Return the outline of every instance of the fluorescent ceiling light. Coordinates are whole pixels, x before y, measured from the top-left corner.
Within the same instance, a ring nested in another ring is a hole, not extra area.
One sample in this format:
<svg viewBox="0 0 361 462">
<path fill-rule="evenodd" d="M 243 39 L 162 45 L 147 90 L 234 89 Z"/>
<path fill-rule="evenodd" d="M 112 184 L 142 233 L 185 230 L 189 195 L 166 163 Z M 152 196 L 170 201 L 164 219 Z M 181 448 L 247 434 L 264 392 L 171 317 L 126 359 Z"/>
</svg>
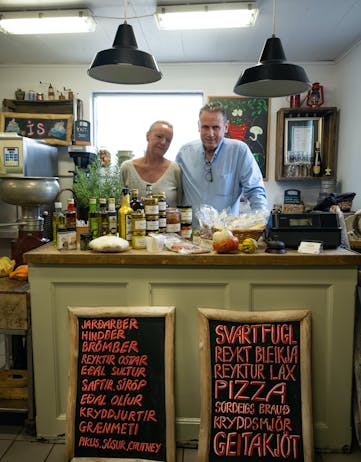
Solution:
<svg viewBox="0 0 361 462">
<path fill-rule="evenodd" d="M 236 3 L 201 4 L 191 5 L 166 5 L 157 7 L 156 14 L 155 14 L 159 29 L 168 30 L 212 29 L 221 28 L 231 28 L 248 27 L 254 25 L 258 14 L 258 10 L 255 2 L 238 2 Z"/>
<path fill-rule="evenodd" d="M 96 25 L 94 19 L 88 9 L 76 9 L 72 10 L 54 10 L 34 11 L 0 12 L 0 31 L 11 34 L 27 35 L 40 34 L 56 34 L 75 33 L 94 32 Z"/>
</svg>

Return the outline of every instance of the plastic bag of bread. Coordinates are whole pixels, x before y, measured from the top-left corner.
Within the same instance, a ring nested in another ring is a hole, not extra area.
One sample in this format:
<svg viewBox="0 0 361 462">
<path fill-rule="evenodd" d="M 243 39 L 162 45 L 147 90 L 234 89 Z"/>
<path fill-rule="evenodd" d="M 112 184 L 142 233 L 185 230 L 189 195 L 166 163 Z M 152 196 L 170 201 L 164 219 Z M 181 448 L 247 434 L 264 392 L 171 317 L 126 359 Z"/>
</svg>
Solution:
<svg viewBox="0 0 361 462">
<path fill-rule="evenodd" d="M 89 244 L 89 248 L 97 252 L 121 252 L 129 249 L 129 245 L 128 241 L 116 236 L 110 235 L 106 235 L 92 240 Z"/>
</svg>

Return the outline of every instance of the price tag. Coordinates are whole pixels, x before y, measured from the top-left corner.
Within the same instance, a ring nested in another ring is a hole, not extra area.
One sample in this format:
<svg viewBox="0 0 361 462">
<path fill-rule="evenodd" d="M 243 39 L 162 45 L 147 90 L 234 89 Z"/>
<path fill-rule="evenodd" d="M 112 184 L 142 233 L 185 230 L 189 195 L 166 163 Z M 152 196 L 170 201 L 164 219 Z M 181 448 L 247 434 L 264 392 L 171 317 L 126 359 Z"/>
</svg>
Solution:
<svg viewBox="0 0 361 462">
<path fill-rule="evenodd" d="M 316 254 L 320 254 L 323 248 L 322 242 L 308 241 L 301 241 L 300 246 L 299 244 L 298 251 L 299 253 Z"/>
</svg>

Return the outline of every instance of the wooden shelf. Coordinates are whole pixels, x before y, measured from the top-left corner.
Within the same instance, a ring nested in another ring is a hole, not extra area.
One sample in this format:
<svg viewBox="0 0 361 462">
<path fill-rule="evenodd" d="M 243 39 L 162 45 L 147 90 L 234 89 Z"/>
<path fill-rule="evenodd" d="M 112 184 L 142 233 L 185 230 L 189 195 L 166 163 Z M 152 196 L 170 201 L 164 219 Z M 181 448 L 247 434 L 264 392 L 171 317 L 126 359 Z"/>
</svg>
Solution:
<svg viewBox="0 0 361 462">
<path fill-rule="evenodd" d="M 336 178 L 337 172 L 337 140 L 338 120 L 339 110 L 335 107 L 322 107 L 317 109 L 307 108 L 281 108 L 277 113 L 276 143 L 275 178 L 278 181 L 318 181 L 322 179 L 332 179 Z M 296 175 L 298 176 L 291 176 L 287 175 L 285 167 L 285 119 L 296 118 L 298 117 L 321 117 L 323 121 L 322 137 L 321 142 L 321 157 L 323 164 L 323 171 L 328 166 L 331 171 L 331 175 L 317 177 Z"/>
<path fill-rule="evenodd" d="M 48 100 L 42 101 L 16 100 L 12 99 L 3 99 L 3 111 L 6 112 L 29 113 L 52 114 L 71 114 L 76 115 L 81 103 L 80 99 L 68 100 L 56 100 L 52 101 Z"/>
</svg>

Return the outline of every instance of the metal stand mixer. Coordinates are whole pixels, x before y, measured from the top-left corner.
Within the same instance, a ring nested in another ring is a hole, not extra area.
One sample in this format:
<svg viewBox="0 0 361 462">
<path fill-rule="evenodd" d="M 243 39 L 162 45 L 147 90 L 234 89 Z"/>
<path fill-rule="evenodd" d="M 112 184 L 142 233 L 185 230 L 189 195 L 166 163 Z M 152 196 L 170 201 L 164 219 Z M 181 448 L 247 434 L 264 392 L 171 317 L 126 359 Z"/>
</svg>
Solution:
<svg viewBox="0 0 361 462">
<path fill-rule="evenodd" d="M 0 176 L 0 199 L 7 203 L 18 206 L 21 210 L 20 216 L 14 223 L 1 223 L 0 226 L 18 226 L 18 238 L 11 244 L 11 256 L 16 262 L 17 266 L 23 263 L 23 254 L 28 251 L 38 247 L 49 241 L 43 236 L 44 226 L 44 219 L 40 214 L 40 209 L 41 205 L 53 203 L 60 189 L 57 177 L 22 177 L 7 175 L 5 176 Z"/>
</svg>

